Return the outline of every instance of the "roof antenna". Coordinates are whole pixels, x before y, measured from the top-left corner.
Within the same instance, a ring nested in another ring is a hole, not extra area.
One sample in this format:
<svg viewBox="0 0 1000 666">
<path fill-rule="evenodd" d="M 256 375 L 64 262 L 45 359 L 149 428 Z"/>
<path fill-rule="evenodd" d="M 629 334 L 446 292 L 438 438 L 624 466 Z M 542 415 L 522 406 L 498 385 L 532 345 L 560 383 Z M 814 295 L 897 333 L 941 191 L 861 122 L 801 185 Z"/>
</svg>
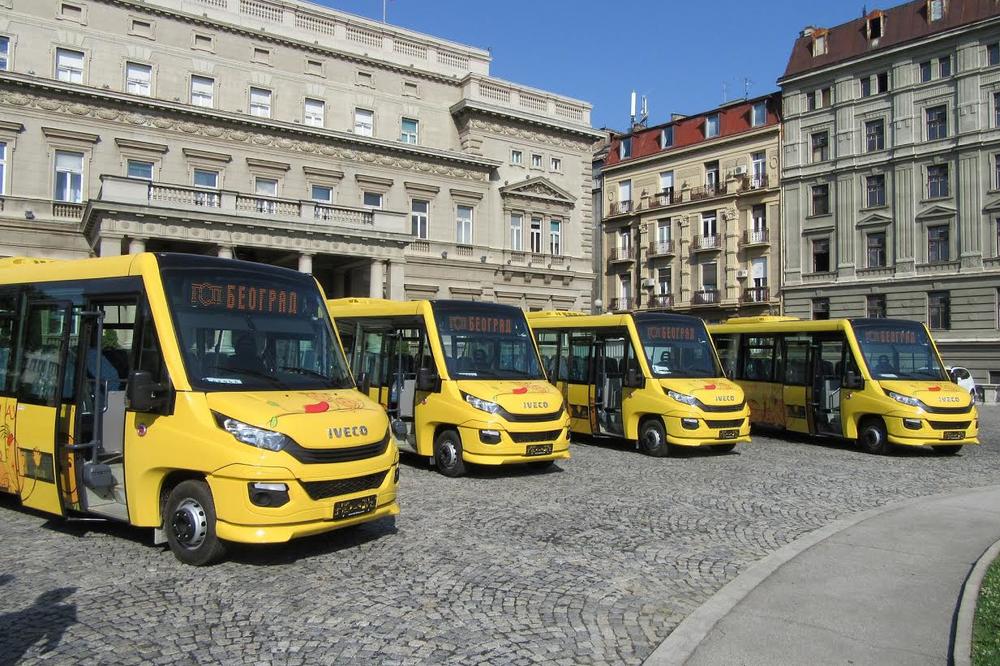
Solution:
<svg viewBox="0 0 1000 666">
<path fill-rule="evenodd" d="M 744 82 L 744 99 L 748 99 L 750 95 L 750 89 L 753 82 L 747 77 L 745 77 Z"/>
<path fill-rule="evenodd" d="M 729 101 L 728 100 L 728 84 L 726 81 L 722 81 L 723 104 L 724 104 Z"/>
</svg>

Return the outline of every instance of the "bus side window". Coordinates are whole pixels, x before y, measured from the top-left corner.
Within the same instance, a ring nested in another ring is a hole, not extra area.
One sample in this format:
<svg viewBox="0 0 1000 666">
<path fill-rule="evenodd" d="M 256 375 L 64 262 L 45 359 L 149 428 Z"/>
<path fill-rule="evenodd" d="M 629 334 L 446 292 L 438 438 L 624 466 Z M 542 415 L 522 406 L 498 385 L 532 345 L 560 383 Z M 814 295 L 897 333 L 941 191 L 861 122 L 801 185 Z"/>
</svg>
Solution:
<svg viewBox="0 0 1000 666">
<path fill-rule="evenodd" d="M 542 360 L 544 370 L 550 382 L 556 381 L 556 375 L 559 350 L 558 351 L 559 333 L 552 331 L 540 331 L 537 335 L 537 342 Z"/>
<path fill-rule="evenodd" d="M 11 366 L 14 357 L 16 330 L 16 295 L 0 294 L 0 394 L 10 394 L 13 390 L 13 370 Z"/>
<path fill-rule="evenodd" d="M 569 373 L 571 361 L 569 338 L 569 333 L 565 331 L 559 333 L 560 339 L 557 375 L 558 381 L 567 381 L 569 378 Z"/>
<path fill-rule="evenodd" d="M 740 340 L 740 334 L 733 335 L 721 335 L 713 336 L 716 347 L 725 376 L 732 379 L 736 377 L 738 351 Z"/>
<path fill-rule="evenodd" d="M 569 382 L 580 384 L 585 384 L 589 382 L 589 372 L 592 337 L 585 335 L 575 335 L 571 338 L 570 353 Z"/>
<path fill-rule="evenodd" d="M 805 386 L 809 380 L 808 355 L 811 342 L 811 336 L 784 336 L 782 345 L 784 349 L 785 362 L 784 375 L 784 385 Z"/>
<path fill-rule="evenodd" d="M 749 381 L 759 381 L 766 382 L 774 380 L 774 370 L 776 358 L 775 349 L 775 336 L 758 336 L 752 337 L 748 336 L 745 341 L 743 374 L 742 378 Z"/>
<path fill-rule="evenodd" d="M 136 354 L 135 363 L 135 370 L 149 372 L 152 381 L 159 384 L 168 385 L 169 381 L 152 314 L 147 306 L 143 308 L 143 312 L 138 333 L 138 344 L 134 344 Z"/>
</svg>

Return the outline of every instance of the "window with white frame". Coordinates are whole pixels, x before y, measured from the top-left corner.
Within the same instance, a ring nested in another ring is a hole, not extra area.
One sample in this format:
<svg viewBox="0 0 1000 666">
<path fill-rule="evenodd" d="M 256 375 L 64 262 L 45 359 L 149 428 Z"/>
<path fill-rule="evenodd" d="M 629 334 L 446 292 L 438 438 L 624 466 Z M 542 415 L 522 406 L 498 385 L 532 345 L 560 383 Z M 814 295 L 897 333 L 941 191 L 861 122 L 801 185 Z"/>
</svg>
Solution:
<svg viewBox="0 0 1000 666">
<path fill-rule="evenodd" d="M 751 233 L 749 240 L 756 243 L 767 242 L 768 238 L 767 233 L 767 229 L 766 204 L 755 204 L 751 210 L 751 222 L 752 226 Z"/>
<path fill-rule="evenodd" d="M 536 169 L 541 169 L 543 165 L 543 159 L 541 154 L 531 154 L 531 168 Z"/>
<path fill-rule="evenodd" d="M 363 194 L 363 205 L 372 208 L 381 209 L 383 205 L 383 197 L 382 193 L 377 192 L 365 191 Z"/>
<path fill-rule="evenodd" d="M 418 120 L 410 118 L 401 118 L 401 127 L 400 142 L 411 144 L 418 144 L 418 132 L 419 124 Z"/>
<path fill-rule="evenodd" d="M 713 262 L 703 263 L 701 274 L 702 290 L 706 292 L 713 292 L 717 290 L 718 280 L 718 274 L 717 263 Z"/>
<path fill-rule="evenodd" d="M 946 224 L 944 225 L 931 226 L 927 228 L 928 250 L 928 263 L 942 263 L 950 261 L 950 226 Z"/>
<path fill-rule="evenodd" d="M 313 98 L 305 98 L 304 103 L 304 124 L 308 126 L 317 127 L 324 127 L 325 123 L 325 101 Z"/>
<path fill-rule="evenodd" d="M 456 242 L 459 244 L 471 245 L 473 241 L 473 208 L 470 206 L 458 205 L 456 209 Z"/>
<path fill-rule="evenodd" d="M 553 157 L 550 160 L 550 171 L 555 172 L 562 172 L 562 162 L 561 158 Z"/>
<path fill-rule="evenodd" d="M 191 104 L 199 107 L 210 108 L 214 108 L 214 79 L 205 76 L 191 75 Z"/>
<path fill-rule="evenodd" d="M 523 164 L 523 151 L 516 149 L 512 149 L 510 155 L 510 161 L 512 165 L 519 166 Z"/>
<path fill-rule="evenodd" d="M 768 286 L 767 256 L 751 259 L 751 273 L 752 285 L 755 289 L 759 290 Z M 756 300 L 761 301 L 766 300 L 763 293 L 758 293 Z"/>
<path fill-rule="evenodd" d="M 705 163 L 705 185 L 709 190 L 713 190 L 719 185 L 720 179 L 720 170 L 719 163 L 717 160 L 711 162 Z"/>
<path fill-rule="evenodd" d="M 672 293 L 671 286 L 671 272 L 669 268 L 662 268 L 657 270 L 657 294 L 661 296 L 668 296 Z"/>
<path fill-rule="evenodd" d="M 658 221 L 656 231 L 656 240 L 659 251 L 664 252 L 668 250 L 671 240 L 671 221 L 668 219 Z"/>
<path fill-rule="evenodd" d="M 512 213 L 510 217 L 510 246 L 512 251 L 523 251 L 523 215 L 519 213 Z"/>
<path fill-rule="evenodd" d="M 219 172 L 214 170 L 195 168 L 193 171 L 193 184 L 195 188 L 209 190 L 217 190 L 219 186 Z M 194 203 L 197 205 L 211 207 L 218 207 L 220 203 L 220 198 L 218 192 L 195 192 Z"/>
<path fill-rule="evenodd" d="M 316 202 L 327 203 L 332 203 L 333 199 L 333 187 L 322 185 L 314 185 L 311 186 L 311 199 Z"/>
<path fill-rule="evenodd" d="M 624 137 L 620 140 L 619 147 L 619 158 L 623 160 L 631 157 L 632 151 L 632 137 Z"/>
<path fill-rule="evenodd" d="M 931 23 L 937 21 L 943 18 L 945 0 L 928 0 L 927 5 L 927 11 L 928 19 Z"/>
<path fill-rule="evenodd" d="M 674 127 L 671 125 L 662 129 L 660 135 L 660 148 L 665 149 L 673 146 L 674 142 Z"/>
<path fill-rule="evenodd" d="M 250 102 L 249 109 L 251 115 L 258 117 L 267 118 L 271 118 L 271 110 L 272 92 L 266 89 L 251 87 L 249 93 L 249 98 Z"/>
<path fill-rule="evenodd" d="M 866 248 L 867 268 L 881 268 L 887 266 L 887 248 L 886 243 L 887 237 L 884 231 L 872 232 L 866 235 Z"/>
<path fill-rule="evenodd" d="M 926 126 L 927 140 L 945 139 L 948 135 L 947 120 L 947 107 L 943 105 L 926 109 L 925 113 L 926 119 Z"/>
<path fill-rule="evenodd" d="M 63 202 L 78 203 L 82 202 L 83 178 L 83 167 L 84 153 L 58 150 L 55 153 L 55 177 L 54 200 Z"/>
<path fill-rule="evenodd" d="M 126 177 L 147 180 L 153 180 L 154 163 L 150 161 L 128 159 L 126 166 Z"/>
<path fill-rule="evenodd" d="M 414 199 L 411 202 L 411 232 L 414 237 L 421 239 L 428 239 L 429 214 L 429 207 L 430 203 L 428 200 Z"/>
<path fill-rule="evenodd" d="M 767 172 L 766 171 L 766 153 L 763 151 L 751 153 L 751 177 L 752 179 L 751 186 L 755 188 L 765 187 L 766 183 Z"/>
<path fill-rule="evenodd" d="M 674 171 L 665 171 L 660 173 L 659 177 L 660 183 L 660 193 L 670 193 L 673 191 L 674 183 Z"/>
<path fill-rule="evenodd" d="M 255 180 L 255 194 L 261 197 L 276 197 L 278 189 L 278 180 L 271 178 L 256 177 Z M 256 201 L 256 208 L 258 213 L 275 214 L 277 209 L 277 202 L 269 199 L 258 198 Z"/>
<path fill-rule="evenodd" d="M 535 254 L 540 254 L 542 251 L 542 218 L 538 217 L 532 217 L 530 224 L 530 232 L 529 237 L 530 247 L 530 251 Z"/>
<path fill-rule="evenodd" d="M 8 37 L 0 35 L 0 71 L 5 71 L 9 69 L 10 63 L 10 41 Z"/>
<path fill-rule="evenodd" d="M 620 229 L 618 235 L 618 242 L 617 246 L 622 256 L 626 256 L 630 251 L 632 243 L 631 237 L 631 233 L 629 229 Z"/>
<path fill-rule="evenodd" d="M 701 228 L 703 240 L 705 243 L 704 247 L 713 247 L 717 234 L 717 218 L 716 214 L 713 210 L 712 212 L 706 212 L 701 214 Z"/>
<path fill-rule="evenodd" d="M 619 298 L 626 307 L 631 299 L 631 294 L 632 290 L 631 283 L 631 277 L 628 273 L 620 276 L 619 281 Z"/>
<path fill-rule="evenodd" d="M 927 167 L 927 199 L 948 197 L 950 192 L 949 183 L 949 169 L 947 164 L 941 165 L 932 165 Z"/>
<path fill-rule="evenodd" d="M 756 127 L 764 125 L 767 119 L 767 108 L 766 101 L 762 100 L 753 104 L 751 116 L 751 122 L 752 126 Z"/>
<path fill-rule="evenodd" d="M 870 208 L 877 207 L 881 207 L 886 205 L 886 180 L 884 174 L 875 174 L 866 177 L 866 207 Z"/>
<path fill-rule="evenodd" d="M 720 130 L 720 119 L 719 114 L 711 114 L 705 118 L 704 133 L 705 138 L 711 138 L 719 136 Z"/>
<path fill-rule="evenodd" d="M 866 151 L 871 152 L 884 150 L 885 146 L 885 123 L 884 119 L 875 119 L 864 123 L 865 128 Z"/>
<path fill-rule="evenodd" d="M 147 96 L 151 96 L 151 80 L 152 70 L 151 66 L 139 63 L 126 62 L 126 92 L 134 95 Z"/>
<path fill-rule="evenodd" d="M 860 80 L 861 92 L 861 97 L 867 97 L 888 92 L 889 83 L 888 72 L 881 72 L 876 74 L 863 76 Z"/>
<path fill-rule="evenodd" d="M 0 142 L 0 195 L 6 194 L 7 159 L 7 142 Z"/>
<path fill-rule="evenodd" d="M 361 108 L 356 108 L 354 114 L 354 133 L 362 136 L 373 137 L 374 117 L 374 111 Z"/>
<path fill-rule="evenodd" d="M 558 220 L 550 220 L 550 229 L 549 233 L 550 247 L 550 254 L 554 256 L 561 256 L 562 254 L 561 234 L 562 228 L 562 222 Z"/>
<path fill-rule="evenodd" d="M 73 83 L 83 83 L 84 61 L 85 57 L 83 52 L 68 49 L 58 48 L 56 52 L 56 76 L 58 80 Z"/>
</svg>

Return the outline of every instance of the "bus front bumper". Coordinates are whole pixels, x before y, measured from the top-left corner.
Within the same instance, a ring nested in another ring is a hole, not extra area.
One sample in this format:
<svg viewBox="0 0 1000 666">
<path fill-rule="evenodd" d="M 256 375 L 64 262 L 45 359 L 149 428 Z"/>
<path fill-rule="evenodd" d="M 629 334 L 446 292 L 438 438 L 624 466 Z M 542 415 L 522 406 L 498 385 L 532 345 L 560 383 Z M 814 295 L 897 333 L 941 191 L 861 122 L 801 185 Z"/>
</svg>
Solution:
<svg viewBox="0 0 1000 666">
<path fill-rule="evenodd" d="M 698 413 L 675 416 L 664 416 L 664 422 L 666 427 L 667 441 L 670 445 L 693 447 L 751 442 L 750 431 L 749 410 L 735 412 L 707 415 Z M 696 423 L 696 427 L 690 427 Z"/>
<path fill-rule="evenodd" d="M 570 440 L 568 419 L 562 419 L 557 421 L 534 423 L 527 427 L 523 424 L 516 430 L 509 430 L 506 426 L 493 422 L 470 421 L 459 426 L 458 430 L 462 439 L 463 459 L 469 463 L 483 465 L 500 465 L 551 461 L 570 458 L 569 448 Z M 496 444 L 485 441 L 494 439 L 493 432 L 499 440 Z"/>
<path fill-rule="evenodd" d="M 979 444 L 978 433 L 978 414 L 974 413 L 957 417 L 949 415 L 923 414 L 916 416 L 888 416 L 884 418 L 889 442 L 895 445 L 916 447 L 937 446 L 962 446 Z"/>
</svg>

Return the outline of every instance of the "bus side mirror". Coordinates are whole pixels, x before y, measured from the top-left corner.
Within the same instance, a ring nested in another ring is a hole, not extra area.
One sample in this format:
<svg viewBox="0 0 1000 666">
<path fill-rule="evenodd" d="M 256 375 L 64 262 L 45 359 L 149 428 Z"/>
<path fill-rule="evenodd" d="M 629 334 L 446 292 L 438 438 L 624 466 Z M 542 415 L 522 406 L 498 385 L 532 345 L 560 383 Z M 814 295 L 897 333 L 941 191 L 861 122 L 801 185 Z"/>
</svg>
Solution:
<svg viewBox="0 0 1000 666">
<path fill-rule="evenodd" d="M 958 384 L 958 379 L 957 372 L 953 369 L 949 370 L 948 369 L 948 374 L 950 382 L 956 384 Z"/>
<path fill-rule="evenodd" d="M 852 370 L 846 372 L 843 383 L 844 388 L 855 390 L 860 390 L 864 388 L 865 380 Z"/>
<path fill-rule="evenodd" d="M 440 377 L 430 368 L 420 368 L 417 373 L 416 390 L 424 392 L 436 392 L 440 390 Z"/>
<path fill-rule="evenodd" d="M 366 372 L 363 372 L 358 375 L 356 383 L 359 391 L 366 394 L 368 393 L 371 385 L 370 378 Z"/>
<path fill-rule="evenodd" d="M 126 391 L 126 397 L 129 409 L 138 412 L 158 412 L 169 402 L 165 385 L 154 382 L 149 371 L 137 370 L 130 374 Z"/>
<path fill-rule="evenodd" d="M 623 386 L 627 388 L 643 388 L 645 385 L 645 377 L 642 376 L 638 368 L 634 366 L 630 366 L 626 372 L 623 383 Z"/>
</svg>

